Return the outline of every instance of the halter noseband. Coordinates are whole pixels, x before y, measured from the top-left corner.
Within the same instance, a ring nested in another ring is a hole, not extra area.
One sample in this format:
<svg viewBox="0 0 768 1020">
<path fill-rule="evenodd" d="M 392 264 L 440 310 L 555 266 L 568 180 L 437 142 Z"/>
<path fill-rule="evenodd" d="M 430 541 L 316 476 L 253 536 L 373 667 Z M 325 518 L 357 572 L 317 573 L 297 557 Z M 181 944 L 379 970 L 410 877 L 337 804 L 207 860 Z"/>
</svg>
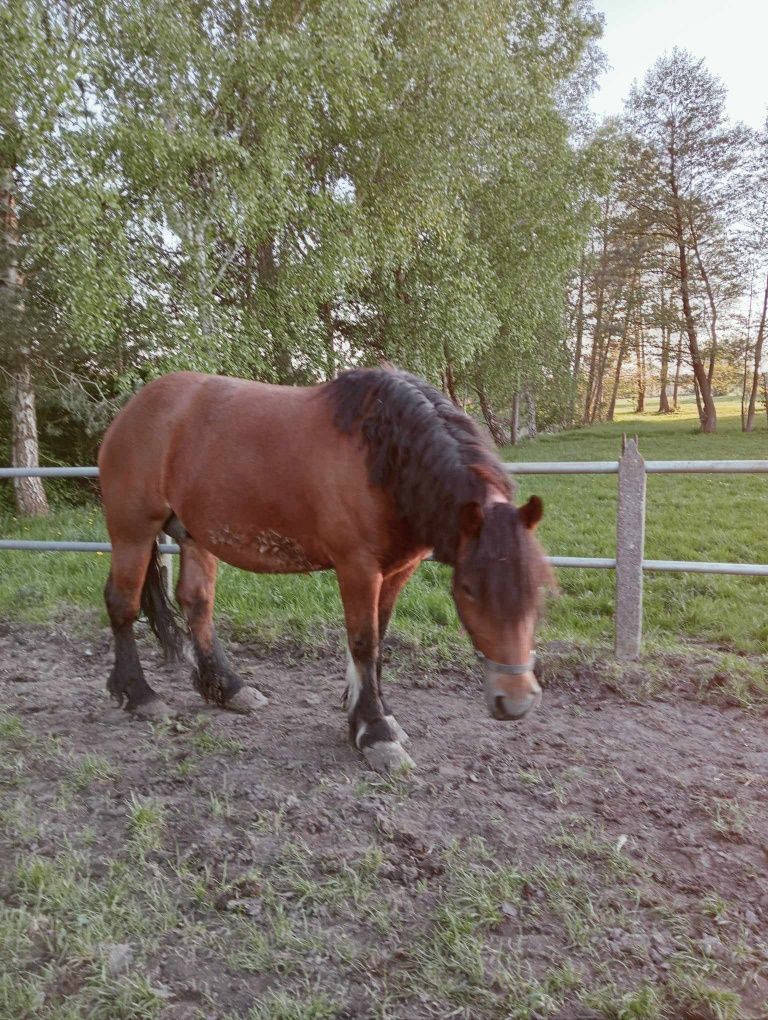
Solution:
<svg viewBox="0 0 768 1020">
<path fill-rule="evenodd" d="M 478 653 L 480 659 L 486 668 L 491 667 L 495 673 L 514 676 L 519 676 L 534 670 L 537 658 L 536 653 L 532 652 L 528 662 L 521 664 L 515 664 L 497 663 Z"/>
</svg>

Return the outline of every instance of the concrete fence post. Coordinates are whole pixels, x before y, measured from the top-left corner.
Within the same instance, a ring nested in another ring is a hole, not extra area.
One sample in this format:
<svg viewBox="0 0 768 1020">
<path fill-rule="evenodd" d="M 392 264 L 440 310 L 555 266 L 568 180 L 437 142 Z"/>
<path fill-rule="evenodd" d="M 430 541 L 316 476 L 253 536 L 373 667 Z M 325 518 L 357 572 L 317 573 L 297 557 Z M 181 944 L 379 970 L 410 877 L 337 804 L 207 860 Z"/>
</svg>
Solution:
<svg viewBox="0 0 768 1020">
<path fill-rule="evenodd" d="M 645 522 L 646 482 L 645 462 L 639 452 L 637 438 L 628 440 L 624 436 L 622 443 L 622 453 L 618 470 L 618 497 L 616 563 L 615 646 L 616 658 L 623 660 L 639 659 L 642 635 L 643 569 Z"/>
<path fill-rule="evenodd" d="M 159 553 L 159 566 L 162 582 L 168 597 L 172 602 L 174 595 L 173 556 L 169 553 Z M 158 545 L 171 543 L 171 538 L 164 532 L 160 532 L 157 538 Z"/>
</svg>

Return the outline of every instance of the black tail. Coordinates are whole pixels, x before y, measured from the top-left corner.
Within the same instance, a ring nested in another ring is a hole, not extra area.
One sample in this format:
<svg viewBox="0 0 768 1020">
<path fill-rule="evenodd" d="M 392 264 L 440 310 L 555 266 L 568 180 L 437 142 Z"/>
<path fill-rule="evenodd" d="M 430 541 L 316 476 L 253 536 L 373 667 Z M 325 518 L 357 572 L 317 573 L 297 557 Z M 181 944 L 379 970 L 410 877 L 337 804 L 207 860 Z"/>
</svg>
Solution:
<svg viewBox="0 0 768 1020">
<path fill-rule="evenodd" d="M 181 625 L 181 618 L 168 596 L 157 544 L 155 543 L 141 595 L 141 608 L 164 651 L 168 660 L 174 662 L 184 659 L 184 643 L 185 633 Z"/>
</svg>

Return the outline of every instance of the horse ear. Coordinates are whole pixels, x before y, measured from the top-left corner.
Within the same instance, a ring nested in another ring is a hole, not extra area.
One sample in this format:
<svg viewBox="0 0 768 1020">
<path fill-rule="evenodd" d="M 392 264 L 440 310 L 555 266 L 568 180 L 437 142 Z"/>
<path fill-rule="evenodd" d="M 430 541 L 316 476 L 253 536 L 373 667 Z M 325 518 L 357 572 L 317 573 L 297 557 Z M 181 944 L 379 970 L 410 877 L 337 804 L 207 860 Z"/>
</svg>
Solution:
<svg viewBox="0 0 768 1020">
<path fill-rule="evenodd" d="M 481 505 L 477 502 L 469 502 L 461 506 L 459 518 L 460 530 L 462 534 L 468 537 L 475 537 L 479 532 L 483 522 L 483 514 Z"/>
<path fill-rule="evenodd" d="M 532 495 L 526 504 L 518 508 L 518 514 L 523 524 L 528 530 L 534 530 L 542 518 L 544 509 L 543 502 L 539 496 Z"/>
</svg>

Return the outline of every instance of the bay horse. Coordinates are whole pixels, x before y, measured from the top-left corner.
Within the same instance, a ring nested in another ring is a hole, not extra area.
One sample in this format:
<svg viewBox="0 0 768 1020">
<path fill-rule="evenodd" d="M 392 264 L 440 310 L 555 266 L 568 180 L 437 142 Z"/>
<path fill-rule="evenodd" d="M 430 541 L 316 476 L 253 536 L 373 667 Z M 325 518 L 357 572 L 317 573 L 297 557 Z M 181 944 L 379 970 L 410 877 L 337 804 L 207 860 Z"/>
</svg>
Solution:
<svg viewBox="0 0 768 1020">
<path fill-rule="evenodd" d="M 381 771 L 412 762 L 402 745 L 408 739 L 387 705 L 382 694 L 380 649 L 398 594 L 426 555 L 453 567 L 452 593 L 459 616 L 484 664 L 486 702 L 495 720 L 520 719 L 539 703 L 542 692 L 534 674 L 534 633 L 542 588 L 550 583 L 549 566 L 534 533 L 544 509 L 538 496 L 516 509 L 508 475 L 471 418 L 436 389 L 413 375 L 394 370 L 352 369 L 329 382 L 307 387 L 281 386 L 181 371 L 154 379 L 131 398 L 108 428 L 99 453 L 100 486 L 113 555 L 104 595 L 115 642 L 115 663 L 106 687 L 121 705 L 146 718 L 169 712 L 143 675 L 132 628 L 141 608 L 168 653 L 179 654 L 183 634 L 160 580 L 156 536 L 164 530 L 180 544 L 180 569 L 176 594 L 194 651 L 193 683 L 205 699 L 237 712 L 254 713 L 267 699 L 244 683 L 230 665 L 214 630 L 213 611 L 218 560 L 254 572 L 287 573 L 335 569 L 343 604 L 348 642 L 345 703 L 351 740 L 373 768 Z"/>
</svg>

